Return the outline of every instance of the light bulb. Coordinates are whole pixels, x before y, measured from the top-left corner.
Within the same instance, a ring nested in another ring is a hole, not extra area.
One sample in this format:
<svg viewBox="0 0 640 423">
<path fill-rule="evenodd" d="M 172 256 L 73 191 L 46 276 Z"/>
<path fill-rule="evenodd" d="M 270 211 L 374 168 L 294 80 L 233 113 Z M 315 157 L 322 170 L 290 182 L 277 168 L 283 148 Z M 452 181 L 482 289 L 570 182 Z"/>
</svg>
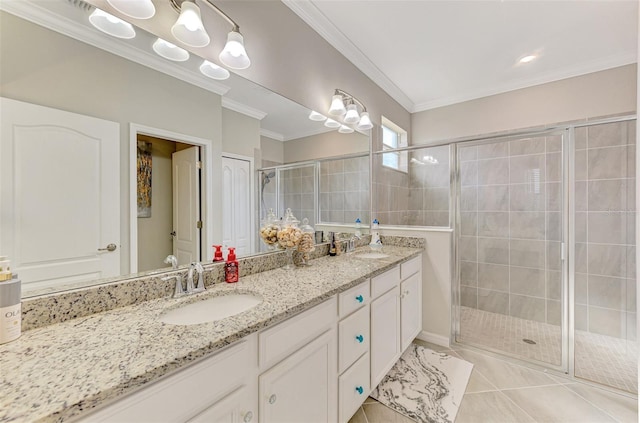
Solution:
<svg viewBox="0 0 640 423">
<path fill-rule="evenodd" d="M 232 69 L 245 69 L 250 66 L 251 62 L 244 47 L 243 36 L 237 30 L 233 30 L 228 33 L 227 43 L 219 56 L 220 61 L 226 66 Z"/>
<path fill-rule="evenodd" d="M 315 111 L 312 111 L 309 116 L 309 119 L 313 121 L 323 121 L 327 119 L 325 116 Z"/>
<path fill-rule="evenodd" d="M 346 108 L 345 108 L 342 95 L 338 94 L 335 94 L 332 98 L 332 102 L 329 110 L 328 113 L 334 116 L 340 116 L 346 113 Z"/>
<path fill-rule="evenodd" d="M 181 6 L 181 12 L 176 22 L 171 29 L 172 34 L 176 37 L 176 39 L 189 46 L 196 47 L 204 47 L 210 43 L 210 38 L 203 25 L 201 18 L 200 10 L 194 2 L 190 1 L 184 1 Z"/>
<path fill-rule="evenodd" d="M 176 61 L 185 61 L 189 59 L 189 53 L 185 50 L 165 40 L 158 38 L 153 45 L 153 50 L 159 55 L 169 60 Z"/>
<path fill-rule="evenodd" d="M 355 104 L 352 103 L 347 106 L 345 118 L 343 119 L 345 123 L 353 124 L 359 121 L 360 117 L 358 113 L 357 108 Z"/>
<path fill-rule="evenodd" d="M 99 30 L 105 33 L 118 38 L 129 39 L 134 38 L 136 34 L 132 25 L 108 13 L 96 8 L 89 17 L 89 20 L 92 25 Z"/>
<path fill-rule="evenodd" d="M 367 130 L 372 128 L 373 126 L 369 116 L 369 112 L 363 111 L 360 116 L 360 120 L 357 126 L 358 131 L 359 130 Z"/>
<path fill-rule="evenodd" d="M 338 128 L 342 126 L 342 124 L 330 118 L 329 118 L 325 121 L 324 125 L 327 127 L 332 128 Z"/>
<path fill-rule="evenodd" d="M 107 3 L 119 12 L 132 18 L 139 19 L 148 19 L 154 16 L 156 11 L 153 2 L 150 0 L 107 0 Z"/>
<path fill-rule="evenodd" d="M 205 60 L 202 63 L 199 68 L 202 74 L 213 79 L 220 80 L 224 80 L 229 79 L 230 75 L 229 71 L 209 61 Z"/>
</svg>

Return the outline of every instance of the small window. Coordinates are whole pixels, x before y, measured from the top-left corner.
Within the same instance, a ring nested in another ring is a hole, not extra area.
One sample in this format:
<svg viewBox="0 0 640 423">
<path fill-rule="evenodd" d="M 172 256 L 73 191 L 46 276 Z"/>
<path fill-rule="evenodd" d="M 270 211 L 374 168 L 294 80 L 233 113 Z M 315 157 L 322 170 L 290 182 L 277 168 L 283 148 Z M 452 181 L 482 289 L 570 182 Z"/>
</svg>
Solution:
<svg viewBox="0 0 640 423">
<path fill-rule="evenodd" d="M 389 150 L 393 150 L 407 146 L 407 132 L 383 116 L 382 119 L 382 151 Z M 382 153 L 382 162 L 383 166 L 407 173 L 408 172 L 407 163 L 407 151 L 400 152 L 394 151 L 396 152 Z"/>
</svg>

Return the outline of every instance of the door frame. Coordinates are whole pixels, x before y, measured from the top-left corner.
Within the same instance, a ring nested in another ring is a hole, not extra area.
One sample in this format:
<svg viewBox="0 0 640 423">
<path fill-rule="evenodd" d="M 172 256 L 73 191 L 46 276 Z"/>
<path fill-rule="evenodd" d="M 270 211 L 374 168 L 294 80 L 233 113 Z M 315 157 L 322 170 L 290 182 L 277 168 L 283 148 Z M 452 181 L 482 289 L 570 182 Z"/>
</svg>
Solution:
<svg viewBox="0 0 640 423">
<path fill-rule="evenodd" d="M 250 186 L 249 185 L 250 195 L 250 211 L 251 209 L 250 218 L 250 251 L 255 253 L 256 241 L 256 235 L 258 228 L 256 218 L 260 211 L 256 209 L 256 189 L 255 191 L 257 175 L 255 173 L 254 158 L 250 156 L 246 156 L 233 153 L 228 153 L 224 152 L 221 154 L 222 158 L 226 158 L 247 161 L 249 162 Z"/>
<path fill-rule="evenodd" d="M 137 161 L 135 160 L 137 148 L 137 136 L 140 134 L 201 147 L 202 175 L 200 187 L 201 203 L 201 218 L 203 225 L 200 242 L 201 261 L 206 254 L 206 246 L 213 241 L 213 207 L 209 205 L 210 200 L 207 194 L 213 186 L 213 140 L 193 136 L 129 122 L 129 226 L 130 248 L 130 273 L 138 273 L 138 256 L 137 252 L 138 244 L 137 203 Z"/>
</svg>

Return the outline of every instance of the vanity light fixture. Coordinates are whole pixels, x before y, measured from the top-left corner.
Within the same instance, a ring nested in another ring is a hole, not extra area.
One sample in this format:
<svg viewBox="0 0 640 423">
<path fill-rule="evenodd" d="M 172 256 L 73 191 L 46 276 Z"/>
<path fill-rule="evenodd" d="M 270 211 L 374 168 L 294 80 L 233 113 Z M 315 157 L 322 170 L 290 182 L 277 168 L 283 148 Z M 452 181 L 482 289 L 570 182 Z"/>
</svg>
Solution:
<svg viewBox="0 0 640 423">
<path fill-rule="evenodd" d="M 92 25 L 99 30 L 105 33 L 118 38 L 129 39 L 134 38 L 136 34 L 132 25 L 127 22 L 100 9 L 96 8 L 89 17 L 89 20 Z"/>
<path fill-rule="evenodd" d="M 203 25 L 199 7 L 191 0 L 182 2 L 180 14 L 175 24 L 172 26 L 171 31 L 175 38 L 188 46 L 197 47 L 203 47 L 209 44 L 210 38 Z"/>
<path fill-rule="evenodd" d="M 136 19 L 148 19 L 154 16 L 156 11 L 153 2 L 150 0 L 107 0 L 107 3 L 119 12 L 129 17 Z"/>
<path fill-rule="evenodd" d="M 202 21 L 199 7 L 196 5 L 195 0 L 170 0 L 170 3 L 179 14 L 179 16 L 172 28 L 172 33 L 178 41 L 188 46 L 195 47 L 203 47 L 209 44 L 211 40 L 205 29 Z M 212 9 L 232 26 L 232 30 L 228 33 L 227 41 L 222 51 L 219 55 L 219 60 L 226 66 L 230 68 L 239 70 L 248 68 L 251 63 L 244 46 L 244 39 L 239 29 L 239 25 L 220 9 L 208 0 L 201 1 Z"/>
<path fill-rule="evenodd" d="M 202 63 L 199 68 L 202 74 L 213 79 L 220 80 L 224 80 L 229 79 L 230 75 L 229 71 L 209 61 L 205 60 Z"/>
<path fill-rule="evenodd" d="M 330 118 L 327 118 L 324 124 L 324 126 L 331 128 L 339 128 L 343 125 L 335 120 Z"/>
<path fill-rule="evenodd" d="M 372 128 L 373 126 L 366 108 L 362 102 L 352 95 L 341 89 L 335 89 L 330 108 L 329 107 L 328 114 L 335 116 L 343 116 L 342 121 L 347 124 L 357 124 L 356 128 L 359 130 L 367 130 Z M 346 133 L 344 129 L 345 125 L 335 126 L 336 128 L 340 128 L 339 132 Z M 325 123 L 325 126 L 330 126 Z M 347 105 L 345 108 L 345 101 Z"/>
<path fill-rule="evenodd" d="M 338 132 L 344 134 L 353 133 L 354 131 L 354 129 L 350 127 L 345 125 L 341 125 L 340 130 L 339 128 Z"/>
<path fill-rule="evenodd" d="M 189 53 L 185 50 L 163 39 L 159 38 L 153 43 L 153 50 L 159 55 L 169 60 L 181 62 L 189 59 Z"/>
<path fill-rule="evenodd" d="M 311 111 L 311 112 L 309 115 L 309 119 L 313 121 L 320 121 L 318 122 L 324 121 L 328 118 L 327 117 L 315 111 Z"/>
</svg>

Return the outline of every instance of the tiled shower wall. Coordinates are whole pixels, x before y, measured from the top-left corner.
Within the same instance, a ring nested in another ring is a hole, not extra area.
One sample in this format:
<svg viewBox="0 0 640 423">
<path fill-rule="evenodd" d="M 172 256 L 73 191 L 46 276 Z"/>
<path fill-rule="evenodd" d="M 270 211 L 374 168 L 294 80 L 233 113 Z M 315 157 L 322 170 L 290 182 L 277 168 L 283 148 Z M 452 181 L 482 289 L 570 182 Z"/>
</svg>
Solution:
<svg viewBox="0 0 640 423">
<path fill-rule="evenodd" d="M 387 225 L 440 226 L 449 227 L 450 170 L 449 165 L 449 146 L 430 147 L 399 153 L 407 156 L 400 159 L 406 163 L 406 171 L 392 169 L 382 165 L 383 154 L 374 154 L 374 218 L 378 218 L 381 223 Z M 429 156 L 436 161 L 430 160 L 424 158 Z"/>
<path fill-rule="evenodd" d="M 358 217 L 364 225 L 368 225 L 370 219 L 369 212 L 370 205 L 369 182 L 369 155 L 366 156 L 333 160 L 327 160 L 319 162 L 320 170 L 320 221 L 324 222 L 353 224 Z"/>
<path fill-rule="evenodd" d="M 560 249 L 562 221 L 561 217 L 562 169 L 562 137 L 555 135 L 464 147 L 459 148 L 461 188 L 460 208 L 461 226 L 460 250 L 461 264 L 460 280 L 461 288 L 461 305 L 516 317 L 560 325 L 561 316 L 560 297 L 561 270 Z"/>
<path fill-rule="evenodd" d="M 575 304 L 575 324 L 578 329 L 635 341 L 636 327 L 635 223 L 635 155 L 636 121 L 628 121 L 577 128 L 575 134 L 576 153 L 575 160 L 576 198 L 575 231 L 576 243 Z"/>
<path fill-rule="evenodd" d="M 311 164 L 306 166 L 296 168 L 280 170 L 280 179 L 281 205 L 278 217 L 284 217 L 286 208 L 291 208 L 295 217 L 302 222 L 303 218 L 307 218 L 312 226 L 316 224 L 314 215 L 315 207 L 314 180 L 315 165 Z"/>
</svg>

